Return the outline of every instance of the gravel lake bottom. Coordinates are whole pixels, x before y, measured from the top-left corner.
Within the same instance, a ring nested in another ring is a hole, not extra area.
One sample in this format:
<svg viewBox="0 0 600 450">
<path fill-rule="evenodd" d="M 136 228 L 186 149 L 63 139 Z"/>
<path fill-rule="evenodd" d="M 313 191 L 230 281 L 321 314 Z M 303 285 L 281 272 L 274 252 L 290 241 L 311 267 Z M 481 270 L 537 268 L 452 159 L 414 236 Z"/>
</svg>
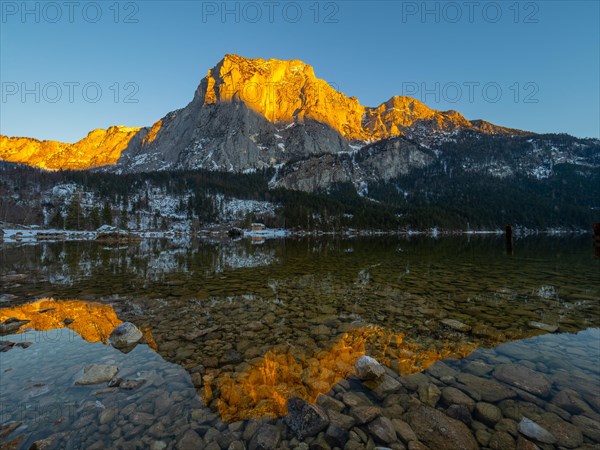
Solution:
<svg viewBox="0 0 600 450">
<path fill-rule="evenodd" d="M 245 239 L 233 241 L 145 239 L 122 246 L 90 242 L 0 243 L 0 449 L 205 449 L 215 450 L 318 449 L 501 450 L 600 449 L 600 265 L 589 236 L 534 236 L 515 240 L 512 252 L 507 254 L 502 236 L 392 237 Z"/>
</svg>

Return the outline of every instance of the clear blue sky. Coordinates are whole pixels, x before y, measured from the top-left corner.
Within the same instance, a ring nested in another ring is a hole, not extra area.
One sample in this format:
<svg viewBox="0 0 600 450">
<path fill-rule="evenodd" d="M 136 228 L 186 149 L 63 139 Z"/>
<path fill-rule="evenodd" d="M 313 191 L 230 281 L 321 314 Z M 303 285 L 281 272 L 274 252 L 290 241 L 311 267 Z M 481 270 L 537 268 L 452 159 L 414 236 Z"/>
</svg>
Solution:
<svg viewBox="0 0 600 450">
<path fill-rule="evenodd" d="M 77 2 L 72 8 L 62 2 L 28 2 L 31 12 L 23 11 L 22 2 L 2 1 L 0 73 L 2 88 L 0 132 L 10 136 L 27 136 L 71 142 L 84 137 L 88 131 L 116 124 L 134 126 L 150 125 L 170 111 L 187 105 L 200 81 L 227 52 L 249 57 L 300 59 L 314 66 L 317 76 L 328 81 L 348 95 L 356 96 L 364 105 L 375 106 L 392 96 L 411 93 L 434 109 L 456 109 L 469 119 L 482 118 L 500 125 L 542 132 L 564 132 L 582 137 L 600 137 L 600 34 L 600 1 L 481 2 L 471 10 L 462 2 L 427 2 L 426 7 L 433 11 L 423 16 L 423 2 L 375 1 L 301 2 L 227 2 L 228 8 L 240 11 L 222 16 L 222 2 L 166 1 L 119 2 Z M 103 89 L 96 103 L 89 102 L 97 96 L 96 87 Z M 34 92 L 21 97 L 23 87 Z M 138 103 L 125 103 L 127 94 Z M 432 92 L 423 97 L 423 87 Z M 57 84 L 63 93 L 58 97 Z"/>
</svg>

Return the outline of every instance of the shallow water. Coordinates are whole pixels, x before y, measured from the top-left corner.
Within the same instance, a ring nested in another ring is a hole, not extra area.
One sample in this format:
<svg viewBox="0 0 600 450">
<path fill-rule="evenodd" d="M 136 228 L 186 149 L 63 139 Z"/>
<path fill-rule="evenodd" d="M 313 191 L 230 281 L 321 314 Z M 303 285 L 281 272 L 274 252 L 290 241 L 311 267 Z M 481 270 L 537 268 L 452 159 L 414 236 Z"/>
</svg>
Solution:
<svg viewBox="0 0 600 450">
<path fill-rule="evenodd" d="M 22 448 L 51 435 L 57 448 L 117 448 L 184 448 L 191 429 L 206 448 L 227 448 L 235 442 L 250 444 L 257 419 L 265 419 L 280 431 L 279 449 L 300 444 L 281 419 L 287 412 L 286 401 L 293 396 L 321 404 L 334 397 L 342 403 L 344 414 L 351 416 L 354 405 L 343 399 L 353 392 L 382 410 L 382 417 L 410 420 L 405 412 L 428 399 L 421 385 L 435 384 L 441 391 L 455 383 L 476 398 L 478 393 L 456 374 L 472 374 L 493 380 L 494 367 L 516 361 L 550 380 L 553 393 L 534 399 L 517 390 L 518 400 L 499 399 L 523 403 L 529 418 L 556 428 L 554 414 L 580 432 L 568 445 L 595 445 L 595 431 L 580 431 L 599 419 L 600 406 L 588 399 L 588 411 L 557 413 L 554 399 L 563 390 L 573 390 L 583 399 L 599 394 L 600 261 L 596 259 L 588 236 L 580 238 L 529 238 L 516 241 L 513 255 L 506 255 L 502 239 L 488 237 L 429 239 L 384 238 L 272 240 L 264 243 L 148 240 L 126 247 L 108 247 L 89 242 L 67 242 L 32 245 L 4 244 L 0 249 L 0 322 L 12 317 L 31 321 L 1 340 L 33 343 L 27 348 L 14 348 L 0 355 L 2 424 L 21 423 L 1 440 L 23 439 Z M 132 390 L 73 384 L 85 365 L 94 363 L 117 365 L 119 379 L 144 380 L 144 384 Z M 393 389 L 360 382 L 352 375 L 355 362 L 366 354 L 386 365 Z M 125 355 L 106 342 L 115 325 L 130 320 L 144 332 L 144 342 Z M 398 442 L 384 442 L 365 424 L 351 426 L 360 448 L 386 444 L 394 448 L 408 445 L 398 434 Z M 505 430 L 476 421 L 468 425 L 481 448 L 493 447 L 488 438 Z M 518 414 L 505 403 L 501 407 L 503 420 L 518 422 Z M 326 439 L 321 435 L 302 439 L 314 446 Z M 439 367 L 449 367 L 457 373 L 440 375 Z M 444 412 L 450 405 L 441 400 L 433 403 Z M 331 449 L 344 443 L 329 439 Z M 524 436 L 511 434 L 514 443 Z M 480 373 L 480 363 L 491 369 Z M 352 447 L 352 434 L 344 445 Z"/>
</svg>

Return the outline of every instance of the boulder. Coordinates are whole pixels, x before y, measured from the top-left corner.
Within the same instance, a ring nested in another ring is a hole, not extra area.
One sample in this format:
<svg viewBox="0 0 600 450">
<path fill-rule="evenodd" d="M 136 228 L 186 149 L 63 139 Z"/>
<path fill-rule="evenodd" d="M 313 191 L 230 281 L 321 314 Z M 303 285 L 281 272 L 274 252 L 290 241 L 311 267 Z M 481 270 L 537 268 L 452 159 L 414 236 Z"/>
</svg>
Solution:
<svg viewBox="0 0 600 450">
<path fill-rule="evenodd" d="M 552 385 L 549 379 L 544 375 L 520 364 L 508 363 L 510 364 L 502 364 L 493 371 L 493 376 L 497 379 L 511 385 L 535 395 L 542 397 L 546 397 L 550 395 Z"/>
<path fill-rule="evenodd" d="M 591 410 L 590 406 L 582 399 L 579 396 L 575 391 L 569 390 L 562 390 L 556 394 L 552 400 L 552 404 L 557 406 L 572 414 L 579 414 L 583 412 Z"/>
<path fill-rule="evenodd" d="M 121 350 L 130 349 L 134 346 L 141 340 L 143 336 L 140 330 L 135 325 L 130 322 L 124 322 L 116 327 L 109 336 L 109 340 L 113 347 Z"/>
<path fill-rule="evenodd" d="M 483 402 L 480 402 L 475 405 L 474 413 L 474 417 L 481 422 L 492 427 L 498 422 L 502 419 L 502 413 L 500 409 L 496 406 L 492 404 Z"/>
<path fill-rule="evenodd" d="M 462 373 L 457 376 L 457 380 L 472 390 L 480 394 L 482 399 L 487 402 L 495 403 L 508 398 L 512 398 L 516 396 L 516 392 L 508 387 L 493 380 L 475 376 L 467 373 Z"/>
<path fill-rule="evenodd" d="M 458 404 L 450 405 L 446 410 L 446 414 L 450 417 L 458 420 L 464 423 L 468 426 L 471 426 L 473 420 L 471 412 L 467 406 L 463 404 L 462 405 Z"/>
<path fill-rule="evenodd" d="M 495 450 L 516 450 L 516 446 L 515 441 L 512 436 L 508 433 L 503 431 L 498 431 L 493 433 L 489 440 L 488 445 L 490 449 Z"/>
<path fill-rule="evenodd" d="M 345 429 L 351 429 L 356 423 L 355 419 L 347 415 L 338 412 L 334 410 L 328 410 L 327 412 L 331 425 Z"/>
<path fill-rule="evenodd" d="M 516 450 L 540 450 L 540 448 L 534 443 L 533 442 L 526 439 L 521 436 L 518 436 L 516 446 Z"/>
<path fill-rule="evenodd" d="M 176 448 L 179 450 L 194 450 L 203 447 L 203 442 L 199 435 L 195 431 L 191 430 L 187 430 L 179 440 L 177 443 Z"/>
<path fill-rule="evenodd" d="M 421 384 L 418 389 L 419 398 L 421 402 L 429 406 L 434 407 L 436 406 L 441 396 L 441 392 L 436 385 L 431 383 Z"/>
<path fill-rule="evenodd" d="M 355 372 L 357 377 L 361 380 L 371 380 L 376 379 L 380 377 L 385 374 L 385 369 L 378 361 L 371 357 L 367 356 L 363 356 L 355 363 Z"/>
<path fill-rule="evenodd" d="M 273 450 L 277 449 L 281 437 L 280 430 L 275 426 L 267 424 L 263 424 L 254 435 L 251 440 L 249 446 L 249 450 Z"/>
<path fill-rule="evenodd" d="M 285 422 L 295 435 L 301 440 L 307 437 L 314 436 L 325 429 L 329 423 L 329 419 L 325 410 L 318 405 L 313 405 L 299 398 L 293 398 L 288 401 L 288 414 L 285 419 Z"/>
<path fill-rule="evenodd" d="M 397 435 L 405 444 L 407 444 L 412 441 L 417 441 L 418 439 L 415 433 L 412 429 L 409 424 L 399 419 L 393 419 L 392 422 Z"/>
<path fill-rule="evenodd" d="M 355 419 L 357 424 L 362 425 L 370 422 L 381 415 L 381 409 L 375 406 L 358 406 L 350 409 L 350 415 Z"/>
<path fill-rule="evenodd" d="M 463 332 L 467 332 L 471 330 L 470 326 L 459 321 L 454 319 L 444 319 L 440 322 L 444 325 L 457 331 Z"/>
<path fill-rule="evenodd" d="M 0 324 L 0 335 L 4 335 L 16 333 L 22 326 L 30 322 L 30 320 L 22 320 L 15 318 L 9 318 Z"/>
<path fill-rule="evenodd" d="M 398 440 L 395 429 L 392 422 L 388 418 L 384 417 L 379 417 L 369 423 L 368 428 L 369 432 L 374 436 L 375 440 L 386 444 L 390 444 Z"/>
<path fill-rule="evenodd" d="M 553 333 L 558 330 L 559 327 L 556 325 L 545 324 L 545 323 L 534 321 L 530 321 L 529 324 L 530 327 L 538 329 L 549 332 L 549 333 Z"/>
<path fill-rule="evenodd" d="M 556 444 L 556 439 L 549 431 L 545 429 L 535 422 L 525 417 L 521 419 L 518 425 L 518 431 L 526 437 L 542 443 L 551 444 Z"/>
<path fill-rule="evenodd" d="M 108 382 L 115 376 L 118 370 L 116 366 L 112 365 L 92 364 L 84 367 L 82 376 L 74 382 L 77 385 L 91 385 Z"/>
<path fill-rule="evenodd" d="M 540 426 L 548 430 L 551 430 L 552 435 L 557 439 L 557 445 L 571 449 L 579 447 L 583 442 L 583 435 L 581 430 L 576 426 L 563 420 L 559 417 L 553 414 L 544 414 L 538 421 Z"/>
<path fill-rule="evenodd" d="M 14 421 L 3 424 L 0 425 L 0 439 L 3 439 L 14 431 L 22 425 L 22 422 L 18 422 Z"/>
<path fill-rule="evenodd" d="M 476 402 L 470 397 L 459 389 L 452 387 L 446 387 L 442 389 L 442 402 L 449 406 L 454 405 L 464 405 L 469 408 L 470 411 L 472 411 L 474 407 Z"/>
<path fill-rule="evenodd" d="M 596 421 L 589 417 L 582 415 L 572 416 L 572 421 L 576 426 L 580 428 L 584 435 L 592 440 L 600 442 L 600 422 Z"/>
<path fill-rule="evenodd" d="M 467 450 L 479 450 L 478 444 L 468 427 L 463 423 L 457 420 L 449 418 L 441 412 L 433 408 L 426 406 L 421 406 L 413 409 L 407 413 L 406 417 L 407 421 L 421 442 L 422 442 L 432 449 L 441 450 L 454 450 L 458 449 Z"/>
<path fill-rule="evenodd" d="M 331 447 L 336 447 L 343 448 L 349 438 L 349 430 L 332 424 L 330 424 L 326 430 L 325 439 Z"/>
<path fill-rule="evenodd" d="M 402 386 L 398 380 L 386 373 L 378 379 L 370 380 L 363 381 L 363 385 L 370 389 L 371 391 L 378 399 L 383 400 L 389 395 L 399 390 Z"/>
</svg>

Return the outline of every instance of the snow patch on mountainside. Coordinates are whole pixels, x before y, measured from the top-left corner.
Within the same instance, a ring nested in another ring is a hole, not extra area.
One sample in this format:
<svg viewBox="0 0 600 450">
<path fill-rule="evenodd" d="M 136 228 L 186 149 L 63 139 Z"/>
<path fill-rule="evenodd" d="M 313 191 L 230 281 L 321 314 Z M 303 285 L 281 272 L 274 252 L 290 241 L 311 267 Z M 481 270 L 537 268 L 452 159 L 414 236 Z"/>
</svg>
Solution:
<svg viewBox="0 0 600 450">
<path fill-rule="evenodd" d="M 249 214 L 265 216 L 275 216 L 276 205 L 272 203 L 264 201 L 247 200 L 226 198 L 219 194 L 216 198 L 222 212 L 221 217 L 223 221 L 242 220 Z"/>
</svg>

